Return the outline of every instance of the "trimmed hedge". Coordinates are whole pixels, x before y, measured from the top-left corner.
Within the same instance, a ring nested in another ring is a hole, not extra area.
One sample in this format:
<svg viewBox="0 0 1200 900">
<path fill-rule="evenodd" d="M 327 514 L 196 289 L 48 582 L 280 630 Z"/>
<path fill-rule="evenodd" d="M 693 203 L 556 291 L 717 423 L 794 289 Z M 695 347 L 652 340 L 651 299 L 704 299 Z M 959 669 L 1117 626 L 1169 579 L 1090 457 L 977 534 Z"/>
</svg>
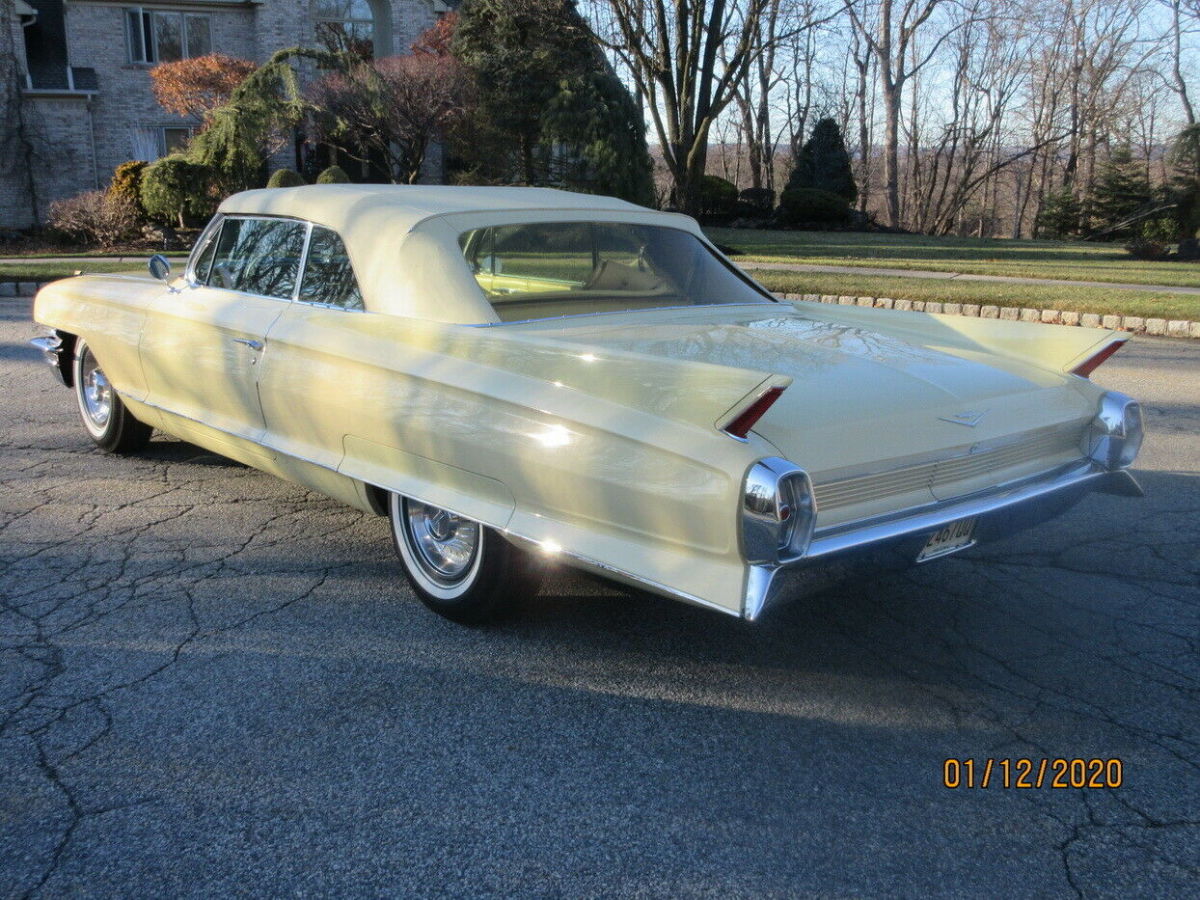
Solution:
<svg viewBox="0 0 1200 900">
<path fill-rule="evenodd" d="M 144 218 L 146 213 L 142 203 L 140 193 L 142 180 L 149 163 L 139 160 L 131 160 L 120 164 L 115 169 L 107 190 L 109 195 L 134 208 L 140 218 Z"/>
<path fill-rule="evenodd" d="M 806 188 L 793 188 L 786 190 L 781 194 L 779 208 L 779 220 L 781 224 L 790 225 L 804 224 L 831 225 L 845 225 L 851 222 L 853 214 L 850 206 L 843 197 L 828 191 Z"/>
<path fill-rule="evenodd" d="M 144 171 L 140 188 L 142 204 L 148 216 L 162 224 L 184 227 L 191 221 L 201 221 L 210 218 L 217 204 L 212 188 L 215 181 L 214 172 L 207 166 L 191 161 L 181 154 L 172 154 L 149 165 Z"/>
<path fill-rule="evenodd" d="M 317 177 L 315 183 L 318 184 L 341 184 L 350 183 L 350 179 L 347 173 L 338 165 L 331 165 L 320 173 Z"/>
<path fill-rule="evenodd" d="M 266 185 L 267 188 L 282 188 L 303 186 L 307 184 L 303 177 L 296 171 L 286 168 L 280 168 L 273 172 Z"/>
<path fill-rule="evenodd" d="M 702 180 L 700 192 L 700 214 L 705 217 L 724 217 L 734 214 L 738 198 L 738 190 L 736 186 L 727 180 L 714 175 L 705 175 Z"/>
</svg>

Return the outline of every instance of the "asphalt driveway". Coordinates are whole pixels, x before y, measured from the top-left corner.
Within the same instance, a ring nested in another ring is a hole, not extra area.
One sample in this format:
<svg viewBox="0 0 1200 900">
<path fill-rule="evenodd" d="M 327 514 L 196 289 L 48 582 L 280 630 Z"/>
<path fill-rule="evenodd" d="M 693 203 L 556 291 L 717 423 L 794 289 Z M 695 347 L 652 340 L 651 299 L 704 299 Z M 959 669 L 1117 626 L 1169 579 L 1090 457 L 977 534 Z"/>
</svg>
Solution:
<svg viewBox="0 0 1200 900">
<path fill-rule="evenodd" d="M 904 895 L 1195 896 L 1200 864 L 1200 344 L 1138 338 L 1096 374 L 1096 380 L 1144 399 L 1150 434 L 1137 470 L 1149 496 L 1139 501 L 1099 495 L 1038 531 L 913 571 L 840 588 L 772 612 L 754 626 L 564 572 L 503 628 L 468 630 L 427 614 L 402 583 L 384 522 L 174 440 L 158 437 L 141 457 L 111 458 L 91 449 L 68 393 L 24 343 L 35 334 L 25 299 L 0 304 L 0 896 L 354 895 L 691 896 Z M 1119 787 L 1018 788 L 1017 760 L 1119 760 Z M 946 759 L 962 784 L 992 761 L 989 787 L 945 787 Z"/>
</svg>

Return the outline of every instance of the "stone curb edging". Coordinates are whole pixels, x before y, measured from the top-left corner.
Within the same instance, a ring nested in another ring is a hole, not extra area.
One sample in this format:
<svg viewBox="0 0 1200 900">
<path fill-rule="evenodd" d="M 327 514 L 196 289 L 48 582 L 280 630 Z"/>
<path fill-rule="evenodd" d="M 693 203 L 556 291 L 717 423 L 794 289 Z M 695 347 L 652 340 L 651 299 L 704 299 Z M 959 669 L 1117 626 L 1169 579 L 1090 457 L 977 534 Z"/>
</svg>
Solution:
<svg viewBox="0 0 1200 900">
<path fill-rule="evenodd" d="M 31 296 L 43 287 L 47 282 L 8 282 L 0 281 L 0 297 L 20 297 Z"/>
<path fill-rule="evenodd" d="M 1106 315 L 1049 309 L 1024 308 L 928 301 L 913 301 L 880 297 L 864 297 L 789 293 L 774 295 L 784 299 L 840 305 L 847 305 L 995 319 L 1120 330 L 1138 334 L 1200 339 L 1200 321 L 1178 320 L 1132 316 Z M 0 282 L 0 297 L 17 297 L 32 296 L 46 283 L 40 282 Z"/>
<path fill-rule="evenodd" d="M 1151 335 L 1200 339 L 1200 321 L 1172 320 L 1134 316 L 1108 315 L 1051 309 L 1040 309 L 929 301 L 914 301 L 881 297 L 863 297 L 790 293 L 774 295 L 785 299 L 841 305 L 848 305 L 984 318 L 1120 330 Z"/>
</svg>

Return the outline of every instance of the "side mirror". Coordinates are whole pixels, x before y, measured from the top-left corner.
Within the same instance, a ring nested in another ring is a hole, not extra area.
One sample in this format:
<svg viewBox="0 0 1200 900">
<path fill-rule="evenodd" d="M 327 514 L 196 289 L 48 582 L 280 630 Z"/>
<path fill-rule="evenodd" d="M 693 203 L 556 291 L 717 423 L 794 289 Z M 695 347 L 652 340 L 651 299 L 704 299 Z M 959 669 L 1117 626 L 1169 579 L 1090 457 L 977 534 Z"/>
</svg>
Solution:
<svg viewBox="0 0 1200 900">
<path fill-rule="evenodd" d="M 150 259 L 148 263 L 148 268 L 151 275 L 155 278 L 165 282 L 170 278 L 171 268 L 169 260 L 163 254 L 155 254 Z"/>
</svg>

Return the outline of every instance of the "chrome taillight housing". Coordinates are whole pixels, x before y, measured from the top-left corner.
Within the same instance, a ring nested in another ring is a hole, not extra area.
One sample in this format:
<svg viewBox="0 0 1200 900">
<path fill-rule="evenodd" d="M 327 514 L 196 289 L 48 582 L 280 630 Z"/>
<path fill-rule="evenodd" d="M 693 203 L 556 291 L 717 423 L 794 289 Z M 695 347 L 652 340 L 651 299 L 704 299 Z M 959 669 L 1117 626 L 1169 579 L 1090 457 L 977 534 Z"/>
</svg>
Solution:
<svg viewBox="0 0 1200 900">
<path fill-rule="evenodd" d="M 1085 434 L 1082 448 L 1085 455 L 1104 468 L 1111 471 L 1126 468 L 1131 465 L 1140 449 L 1144 436 L 1143 422 L 1139 403 L 1126 395 L 1115 391 L 1105 392 L 1101 399 L 1100 410 Z"/>
<path fill-rule="evenodd" d="M 742 505 L 742 550 L 746 561 L 752 564 L 778 565 L 803 557 L 812 538 L 817 510 L 811 480 L 804 470 L 782 458 L 770 457 L 759 460 L 748 471 L 744 483 Z"/>
</svg>

